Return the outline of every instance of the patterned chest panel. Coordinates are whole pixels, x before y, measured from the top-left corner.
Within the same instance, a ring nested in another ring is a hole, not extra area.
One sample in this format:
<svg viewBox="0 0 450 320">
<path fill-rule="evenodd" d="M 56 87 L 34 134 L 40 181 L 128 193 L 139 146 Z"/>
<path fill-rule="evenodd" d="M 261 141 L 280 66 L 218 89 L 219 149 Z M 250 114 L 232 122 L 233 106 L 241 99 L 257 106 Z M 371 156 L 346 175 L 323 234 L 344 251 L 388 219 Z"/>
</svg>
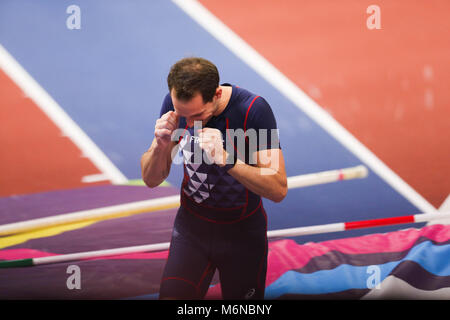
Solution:
<svg viewBox="0 0 450 320">
<path fill-rule="evenodd" d="M 197 137 L 193 135 L 193 128 L 189 128 L 179 144 L 181 153 L 183 157 L 185 174 L 188 178 L 184 186 L 183 191 L 197 203 L 218 207 L 233 207 L 245 204 L 246 200 L 246 196 L 245 187 L 230 175 L 223 168 L 213 164 L 207 164 L 203 159 L 204 154 L 199 146 Z M 225 137 L 225 126 L 217 126 L 222 132 L 223 137 Z"/>
</svg>

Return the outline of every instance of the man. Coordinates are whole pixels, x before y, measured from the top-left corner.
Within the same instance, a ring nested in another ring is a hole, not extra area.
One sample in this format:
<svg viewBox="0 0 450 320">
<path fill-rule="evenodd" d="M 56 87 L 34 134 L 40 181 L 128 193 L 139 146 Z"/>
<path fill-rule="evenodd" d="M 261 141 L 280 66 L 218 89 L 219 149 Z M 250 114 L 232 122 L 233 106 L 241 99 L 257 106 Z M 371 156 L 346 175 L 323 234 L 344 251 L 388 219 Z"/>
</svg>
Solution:
<svg viewBox="0 0 450 320">
<path fill-rule="evenodd" d="M 160 299 L 200 299 L 205 296 L 216 269 L 219 273 L 223 299 L 263 299 L 267 266 L 267 218 L 262 204 L 261 196 L 279 203 L 287 194 L 287 182 L 282 152 L 278 141 L 276 122 L 270 106 L 263 98 L 237 86 L 226 84 L 219 85 L 219 74 L 214 64 L 202 58 L 185 58 L 173 65 L 167 78 L 169 91 L 163 102 L 159 118 L 156 122 L 153 143 L 141 158 L 142 178 L 149 187 L 156 187 L 168 177 L 174 154 L 181 150 L 184 163 L 184 177 L 181 189 L 181 205 L 175 219 L 169 254 L 161 283 Z M 257 134 L 243 136 L 235 133 L 252 132 Z M 268 134 L 264 141 L 259 133 Z"/>
</svg>

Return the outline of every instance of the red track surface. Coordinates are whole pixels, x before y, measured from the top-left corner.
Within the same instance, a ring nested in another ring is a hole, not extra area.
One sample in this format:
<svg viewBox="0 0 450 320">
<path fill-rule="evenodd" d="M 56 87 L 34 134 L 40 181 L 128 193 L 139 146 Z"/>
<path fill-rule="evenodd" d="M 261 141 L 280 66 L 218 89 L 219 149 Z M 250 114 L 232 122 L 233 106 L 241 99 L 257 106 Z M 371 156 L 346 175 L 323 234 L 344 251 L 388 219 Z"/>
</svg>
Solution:
<svg viewBox="0 0 450 320">
<path fill-rule="evenodd" d="M 60 129 L 27 97 L 0 69 L 0 196 L 66 189 L 87 185 L 81 182 L 83 176 L 100 173 L 98 169 L 93 165 L 89 159 L 81 157 L 81 151 L 73 144 L 69 138 L 61 136 Z M 89 185 L 107 184 L 108 182 L 90 183 Z"/>
<path fill-rule="evenodd" d="M 450 22 L 448 15 L 450 4 L 448 0 L 414 2 L 405 0 L 387 1 L 344 0 L 334 1 L 319 0 L 313 1 L 286 0 L 282 1 L 265 0 L 253 1 L 229 0 L 230 1 L 202 0 L 202 4 L 220 19 L 337 119 L 341 124 L 433 205 L 439 207 L 450 192 L 450 93 L 448 89 L 450 80 Z M 366 26 L 367 6 L 377 4 L 381 10 L 381 30 L 369 30 Z"/>
</svg>

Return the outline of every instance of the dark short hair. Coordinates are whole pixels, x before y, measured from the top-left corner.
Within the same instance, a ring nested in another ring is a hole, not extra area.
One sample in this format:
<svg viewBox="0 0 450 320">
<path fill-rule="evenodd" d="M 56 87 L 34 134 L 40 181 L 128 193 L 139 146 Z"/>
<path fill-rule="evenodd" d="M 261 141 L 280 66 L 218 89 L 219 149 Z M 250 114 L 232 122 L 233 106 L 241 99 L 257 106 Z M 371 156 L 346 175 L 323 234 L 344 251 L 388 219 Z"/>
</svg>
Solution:
<svg viewBox="0 0 450 320">
<path fill-rule="evenodd" d="M 196 57 L 182 59 L 175 63 L 171 68 L 167 78 L 168 87 L 170 92 L 174 89 L 175 90 L 176 98 L 184 101 L 188 101 L 199 92 L 202 96 L 204 104 L 205 103 L 212 101 L 219 83 L 219 74 L 216 66 L 208 60 Z"/>
</svg>

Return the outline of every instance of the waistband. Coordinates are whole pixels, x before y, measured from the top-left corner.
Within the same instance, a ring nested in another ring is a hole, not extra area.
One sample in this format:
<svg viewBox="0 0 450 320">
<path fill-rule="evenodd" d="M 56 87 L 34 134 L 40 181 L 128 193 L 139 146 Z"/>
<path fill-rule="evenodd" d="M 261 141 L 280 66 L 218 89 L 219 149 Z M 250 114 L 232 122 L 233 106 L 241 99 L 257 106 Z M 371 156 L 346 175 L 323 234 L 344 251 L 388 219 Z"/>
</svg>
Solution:
<svg viewBox="0 0 450 320">
<path fill-rule="evenodd" d="M 259 201 L 252 203 L 248 201 L 245 205 L 237 207 L 227 208 L 229 207 L 214 207 L 199 203 L 198 203 L 186 194 L 182 188 L 180 199 L 181 205 L 187 211 L 198 218 L 212 223 L 225 224 L 232 224 L 244 220 L 252 215 L 262 208 L 262 199 L 259 197 Z"/>
</svg>

